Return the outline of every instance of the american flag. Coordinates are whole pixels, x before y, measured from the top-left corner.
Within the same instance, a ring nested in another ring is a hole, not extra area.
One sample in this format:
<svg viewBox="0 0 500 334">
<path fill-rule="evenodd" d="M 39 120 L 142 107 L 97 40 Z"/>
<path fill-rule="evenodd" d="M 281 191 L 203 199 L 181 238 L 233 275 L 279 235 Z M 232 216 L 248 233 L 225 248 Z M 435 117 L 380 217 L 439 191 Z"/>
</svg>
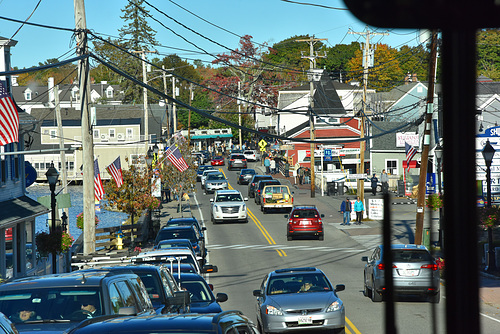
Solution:
<svg viewBox="0 0 500 334">
<path fill-rule="evenodd" d="M 123 184 L 123 178 L 121 166 L 120 157 L 117 157 L 113 163 L 106 167 L 106 169 L 111 175 L 115 181 L 118 188 L 122 186 Z"/>
<path fill-rule="evenodd" d="M 94 183 L 95 197 L 96 201 L 98 201 L 102 200 L 104 195 L 104 191 L 102 181 L 100 175 L 97 158 L 96 160 L 95 158 L 94 165 Z"/>
<path fill-rule="evenodd" d="M 2 82 L 0 82 L 0 146 L 19 141 L 18 137 L 19 133 L 19 117 L 16 106 L 14 102 L 7 91 Z"/>
<path fill-rule="evenodd" d="M 166 156 L 173 165 L 181 172 L 185 171 L 189 167 L 186 162 L 182 156 L 178 147 L 174 145 L 172 145 L 166 149 L 165 154 Z"/>
<path fill-rule="evenodd" d="M 409 170 L 410 166 L 410 162 L 414 156 L 417 152 L 417 150 L 406 142 L 405 143 L 406 158 L 407 170 Z"/>
</svg>

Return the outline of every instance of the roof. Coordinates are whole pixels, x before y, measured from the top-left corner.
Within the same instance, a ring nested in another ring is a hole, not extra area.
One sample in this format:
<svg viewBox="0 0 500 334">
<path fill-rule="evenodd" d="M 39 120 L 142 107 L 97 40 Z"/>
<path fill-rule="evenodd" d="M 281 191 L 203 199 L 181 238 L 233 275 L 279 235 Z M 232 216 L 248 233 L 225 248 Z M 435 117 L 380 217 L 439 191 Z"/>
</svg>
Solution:
<svg viewBox="0 0 500 334">
<path fill-rule="evenodd" d="M 235 189 L 233 190 L 228 189 L 226 190 L 217 190 L 216 193 L 219 194 L 239 194 L 240 192 L 240 191 Z"/>
<path fill-rule="evenodd" d="M 117 275 L 106 270 L 96 269 L 86 269 L 69 273 L 51 274 L 40 276 L 32 276 L 16 279 L 4 284 L 0 284 L 0 290 L 26 289 L 41 288 L 53 288 L 57 286 L 77 287 L 86 288 L 90 286 L 96 287 L 100 287 L 102 279 L 109 276 Z"/>
<path fill-rule="evenodd" d="M 33 219 L 38 216 L 50 212 L 50 210 L 38 202 L 26 196 L 22 196 L 16 198 L 0 202 L 0 227 L 9 227 L 6 225 L 9 225 L 24 221 Z"/>
<path fill-rule="evenodd" d="M 292 210 L 297 209 L 316 209 L 318 208 L 314 205 L 297 205 L 299 206 L 294 206 L 292 209 Z"/>
<path fill-rule="evenodd" d="M 270 273 L 273 275 L 277 275 L 294 273 L 299 272 L 303 273 L 306 272 L 320 272 L 320 270 L 314 267 L 300 267 L 296 268 L 288 268 L 278 269 Z"/>
</svg>

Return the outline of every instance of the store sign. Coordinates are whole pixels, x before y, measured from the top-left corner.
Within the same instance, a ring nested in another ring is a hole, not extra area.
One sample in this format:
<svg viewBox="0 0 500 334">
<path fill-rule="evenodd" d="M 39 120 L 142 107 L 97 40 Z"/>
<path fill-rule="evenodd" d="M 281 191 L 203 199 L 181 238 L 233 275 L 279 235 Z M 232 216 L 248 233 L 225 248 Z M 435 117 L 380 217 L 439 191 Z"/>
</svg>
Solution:
<svg viewBox="0 0 500 334">
<path fill-rule="evenodd" d="M 417 148 L 420 147 L 420 142 L 419 135 L 414 132 L 409 132 L 405 133 L 396 133 L 396 147 L 405 147 L 405 143 L 407 143 L 412 146 Z"/>
</svg>

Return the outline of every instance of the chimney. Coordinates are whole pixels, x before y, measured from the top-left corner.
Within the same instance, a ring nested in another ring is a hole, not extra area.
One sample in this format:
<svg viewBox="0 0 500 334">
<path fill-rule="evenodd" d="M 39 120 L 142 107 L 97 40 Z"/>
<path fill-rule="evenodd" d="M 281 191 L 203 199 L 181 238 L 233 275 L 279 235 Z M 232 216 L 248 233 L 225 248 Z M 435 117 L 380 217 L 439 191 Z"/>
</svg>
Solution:
<svg viewBox="0 0 500 334">
<path fill-rule="evenodd" d="M 48 103 L 55 102 L 54 82 L 54 77 L 49 77 L 48 80 Z"/>
<path fill-rule="evenodd" d="M 412 82 L 417 82 L 418 81 L 417 74 L 415 73 L 413 74 L 412 75 Z"/>
</svg>

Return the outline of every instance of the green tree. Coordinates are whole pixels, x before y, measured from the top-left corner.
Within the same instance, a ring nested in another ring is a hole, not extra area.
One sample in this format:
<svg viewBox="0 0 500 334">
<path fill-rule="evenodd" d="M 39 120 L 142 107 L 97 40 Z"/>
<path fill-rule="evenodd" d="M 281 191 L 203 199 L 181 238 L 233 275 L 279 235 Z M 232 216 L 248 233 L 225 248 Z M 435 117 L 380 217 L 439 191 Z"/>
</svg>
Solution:
<svg viewBox="0 0 500 334">
<path fill-rule="evenodd" d="M 360 50 L 360 44 L 357 42 L 353 42 L 348 45 L 344 44 L 340 44 L 329 48 L 324 48 L 327 52 L 327 58 L 319 58 L 317 61 L 318 66 L 317 67 L 326 69 L 329 72 L 338 80 L 343 82 L 347 81 L 353 77 L 350 74 L 347 69 L 349 60 L 355 57 L 356 51 Z"/>
<path fill-rule="evenodd" d="M 495 81 L 500 80 L 500 29 L 483 29 L 478 31 L 477 36 L 477 68 L 478 76 L 483 75 Z"/>
</svg>

